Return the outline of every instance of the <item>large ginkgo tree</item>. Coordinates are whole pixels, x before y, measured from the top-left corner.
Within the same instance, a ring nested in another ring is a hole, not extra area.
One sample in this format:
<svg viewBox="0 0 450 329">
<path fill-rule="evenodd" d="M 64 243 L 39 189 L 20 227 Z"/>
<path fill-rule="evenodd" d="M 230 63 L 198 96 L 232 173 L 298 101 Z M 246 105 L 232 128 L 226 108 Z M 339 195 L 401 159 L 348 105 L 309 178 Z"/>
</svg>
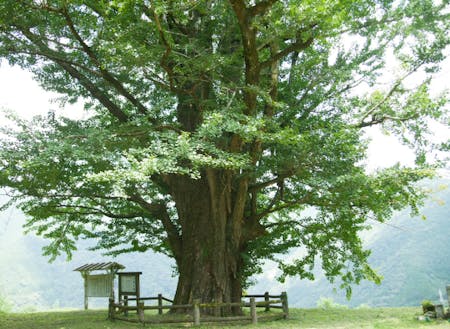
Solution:
<svg viewBox="0 0 450 329">
<path fill-rule="evenodd" d="M 375 221 L 387 221 L 395 210 L 410 207 L 416 213 L 425 193 L 415 183 L 433 174 L 436 161 L 431 164 L 429 152 L 440 147 L 430 142 L 428 124 L 439 121 L 448 124 L 445 95 L 430 97 L 430 85 L 448 50 L 450 14 L 448 0 L 220 0 L 1 0 L 0 5 L 0 59 L 31 71 L 44 89 L 61 93 L 63 102 L 83 101 L 87 109 L 84 119 L 67 119 L 55 113 L 31 119 L 6 114 L 13 122 L 2 129 L 0 147 L 0 184 L 28 216 L 27 228 L 50 239 L 44 253 L 51 256 L 75 251 L 77 238 L 96 239 L 98 248 L 110 254 L 154 250 L 174 258 L 179 276 L 174 303 L 185 304 L 195 299 L 218 302 L 239 301 L 250 276 L 258 271 L 263 260 L 270 259 L 278 263 L 283 277 L 295 275 L 311 279 L 313 265 L 319 260 L 328 279 L 339 278 L 344 288 L 363 279 L 380 280 L 367 263 L 369 252 L 363 248 L 359 233 Z M 364 132 L 376 125 L 416 151 L 416 165 L 409 167 L 396 166 L 370 174 L 365 167 L 368 143 Z M 297 258 L 286 261 L 283 255 L 293 248 L 301 248 Z"/>
</svg>

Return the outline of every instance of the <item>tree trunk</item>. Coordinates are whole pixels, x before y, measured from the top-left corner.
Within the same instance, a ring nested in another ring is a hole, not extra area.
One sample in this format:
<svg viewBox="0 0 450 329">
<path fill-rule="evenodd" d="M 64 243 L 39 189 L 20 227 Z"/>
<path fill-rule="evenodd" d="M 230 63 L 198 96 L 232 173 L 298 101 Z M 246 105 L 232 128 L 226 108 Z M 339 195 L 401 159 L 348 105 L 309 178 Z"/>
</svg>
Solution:
<svg viewBox="0 0 450 329">
<path fill-rule="evenodd" d="M 174 304 L 191 304 L 195 298 L 205 303 L 240 302 L 242 293 L 241 278 L 241 271 L 243 264 L 241 256 L 242 244 L 241 238 L 243 209 L 238 222 L 236 213 L 233 209 L 237 200 L 232 199 L 233 191 L 230 173 L 225 171 L 208 170 L 197 180 L 181 176 L 171 177 L 168 182 L 176 205 L 181 229 L 181 257 L 176 257 L 179 274 L 179 278 Z M 217 309 L 203 310 L 208 314 L 221 315 L 240 313 L 240 308 Z"/>
</svg>

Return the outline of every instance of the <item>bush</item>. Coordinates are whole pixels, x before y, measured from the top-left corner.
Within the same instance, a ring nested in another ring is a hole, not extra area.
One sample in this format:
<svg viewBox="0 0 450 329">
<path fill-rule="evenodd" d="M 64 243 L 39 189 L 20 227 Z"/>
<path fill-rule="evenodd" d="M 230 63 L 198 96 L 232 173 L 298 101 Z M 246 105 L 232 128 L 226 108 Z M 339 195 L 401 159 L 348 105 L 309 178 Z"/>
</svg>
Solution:
<svg viewBox="0 0 450 329">
<path fill-rule="evenodd" d="M 7 301 L 5 297 L 3 297 L 0 293 L 0 313 L 6 313 L 10 312 L 12 308 L 11 304 Z"/>
<path fill-rule="evenodd" d="M 371 306 L 367 304 L 363 303 L 356 307 L 356 309 L 360 310 L 364 310 L 371 309 Z"/>
<path fill-rule="evenodd" d="M 334 302 L 333 298 L 331 298 L 321 297 L 317 303 L 317 307 L 325 310 L 336 309 L 348 309 L 348 306 L 344 305 Z"/>
<path fill-rule="evenodd" d="M 428 300 L 423 300 L 421 304 L 424 313 L 430 312 L 434 312 L 435 311 L 435 307 L 432 301 Z"/>
</svg>

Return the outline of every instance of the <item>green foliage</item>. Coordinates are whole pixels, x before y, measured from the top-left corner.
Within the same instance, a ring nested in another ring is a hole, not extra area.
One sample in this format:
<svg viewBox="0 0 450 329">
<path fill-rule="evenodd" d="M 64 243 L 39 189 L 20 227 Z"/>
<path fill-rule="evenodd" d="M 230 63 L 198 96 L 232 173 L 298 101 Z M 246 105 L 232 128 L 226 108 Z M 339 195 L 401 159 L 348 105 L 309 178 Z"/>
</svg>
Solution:
<svg viewBox="0 0 450 329">
<path fill-rule="evenodd" d="M 368 310 L 372 308 L 367 304 L 361 304 L 357 306 L 356 309 L 361 310 Z"/>
<path fill-rule="evenodd" d="M 373 223 L 371 230 L 363 234 L 364 247 L 371 250 L 369 258 L 369 263 L 383 279 L 379 285 L 366 281 L 352 287 L 352 300 L 347 300 L 344 292 L 336 291 L 340 284 L 339 278 L 331 286 L 319 269 L 314 269 L 315 282 L 307 282 L 291 279 L 286 282 L 290 304 L 301 307 L 309 307 L 316 305 L 316 301 L 322 296 L 332 297 L 338 303 L 356 307 L 361 304 L 365 304 L 375 307 L 406 306 L 418 306 L 424 298 L 438 303 L 439 299 L 439 289 L 445 295 L 445 288 L 448 283 L 448 273 L 450 269 L 450 263 L 442 261 L 442 251 L 450 248 L 447 233 L 450 229 L 450 224 L 447 218 L 450 210 L 450 192 L 448 179 L 440 179 L 422 183 L 423 189 L 430 191 L 430 197 L 418 211 L 427 218 L 423 221 L 420 215 L 411 219 L 409 210 L 405 210 L 395 214 L 389 222 L 379 223 Z M 263 276 L 257 276 L 258 283 L 252 291 L 283 289 L 287 289 L 267 280 Z"/>
<path fill-rule="evenodd" d="M 22 226 L 26 221 L 24 214 L 13 208 L 0 213 L 0 266 L 2 270 L 0 274 L 0 282 L 4 283 L 0 290 L 0 295 L 9 303 L 11 312 L 40 312 L 44 310 L 71 309 L 81 309 L 83 305 L 83 280 L 79 273 L 72 270 L 77 267 L 89 262 L 103 262 L 109 260 L 126 265 L 128 271 L 143 271 L 141 291 L 142 296 L 155 296 L 160 293 L 167 297 L 171 297 L 176 286 L 176 280 L 171 275 L 171 268 L 173 261 L 163 255 L 150 252 L 144 255 L 140 253 L 129 253 L 113 259 L 106 258 L 99 253 L 87 250 L 93 244 L 86 241 L 77 241 L 77 251 L 69 263 L 62 257 L 58 257 L 52 264 L 48 264 L 47 259 L 41 255 L 41 248 L 47 244 L 45 240 L 32 234 L 24 235 Z M 89 308 L 107 307 L 107 298 L 91 298 L 89 302 Z M 0 203 L 5 202 L 5 198 L 0 198 Z"/>
<path fill-rule="evenodd" d="M 423 308 L 425 308 L 434 307 L 434 303 L 432 301 L 425 299 L 426 300 L 422 300 L 421 304 Z"/>
<path fill-rule="evenodd" d="M 184 214 L 176 182 L 188 182 L 193 186 L 202 180 L 211 197 L 206 202 L 225 212 L 229 227 L 241 223 L 239 229 L 228 229 L 227 243 L 235 238 L 242 282 L 259 270 L 262 258 L 276 261 L 283 272 L 280 279 L 293 275 L 313 279 L 313 266 L 319 258 L 329 281 L 339 277 L 349 296 L 352 283 L 367 279 L 379 282 L 380 278 L 368 265 L 369 251 L 364 248 L 360 236 L 372 220 L 385 223 L 395 211 L 409 206 L 415 215 L 426 194 L 416 183 L 434 175 L 437 164 L 427 159 L 427 154 L 446 145 L 434 145 L 429 139 L 429 120 L 437 120 L 448 126 L 447 96 L 430 97 L 430 84 L 445 56 L 450 41 L 448 1 L 241 1 L 59 1 L 4 0 L 0 4 L 0 57 L 33 72 L 43 88 L 61 93 L 68 103 L 84 99 L 90 115 L 82 121 L 44 115 L 29 121 L 8 115 L 13 125 L 0 129 L 0 182 L 29 218 L 25 228 L 51 240 L 44 252 L 52 259 L 64 252 L 70 259 L 78 239 L 97 239 L 97 247 L 115 255 L 124 252 L 154 250 L 181 260 L 176 241 L 182 241 L 187 222 L 197 220 L 194 214 Z M 396 136 L 416 152 L 416 166 L 408 168 L 397 166 L 369 174 L 364 167 L 368 142 L 364 137 L 366 127 L 378 126 Z M 392 52 L 399 64 L 399 75 L 386 83 L 387 52 Z M 306 251 L 297 259 L 288 262 L 281 256 L 297 246 Z M 221 197 L 214 187 L 220 185 Z"/>
<path fill-rule="evenodd" d="M 2 313 L 6 313 L 10 312 L 12 308 L 10 304 L 2 294 L 0 294 L 0 314 Z"/>
<path fill-rule="evenodd" d="M 324 310 L 341 309 L 348 309 L 348 306 L 337 303 L 331 298 L 321 297 L 317 302 L 317 307 Z"/>
<path fill-rule="evenodd" d="M 320 263 L 314 271 L 315 281 L 311 282 L 292 278 L 282 285 L 273 278 L 269 279 L 267 274 L 276 271 L 276 264 L 265 265 L 262 275 L 251 276 L 257 284 L 249 289 L 247 293 L 276 292 L 287 290 L 289 298 L 289 304 L 294 307 L 314 307 L 322 295 L 332 297 L 336 303 L 356 308 L 363 304 L 373 307 L 418 306 L 424 298 L 437 302 L 439 300 L 438 289 L 445 293 L 450 267 L 449 262 L 442 262 L 442 254 L 439 250 L 447 250 L 450 246 L 447 233 L 450 229 L 450 224 L 447 219 L 450 211 L 450 199 L 449 180 L 440 180 L 424 183 L 424 189 L 434 191 L 432 197 L 420 211 L 428 218 L 425 222 L 417 218 L 411 219 L 406 211 L 397 214 L 387 223 L 377 225 L 363 236 L 364 246 L 372 251 L 368 262 L 385 278 L 379 286 L 369 282 L 361 282 L 359 286 L 352 285 L 353 294 L 351 300 L 346 299 L 345 293 L 332 290 L 340 284 L 338 279 L 332 286 L 320 273 Z M 3 290 L 3 294 L 10 302 L 14 302 L 14 311 L 22 311 L 29 305 L 39 305 L 39 310 L 53 309 L 59 300 L 59 307 L 82 307 L 82 281 L 78 273 L 72 271 L 74 267 L 85 263 L 89 260 L 103 261 L 100 252 L 93 253 L 83 250 L 88 247 L 84 241 L 77 241 L 78 250 L 69 264 L 59 257 L 53 264 L 47 264 L 45 258 L 40 256 L 40 249 L 46 241 L 31 235 L 22 236 L 21 227 L 25 220 L 24 216 L 18 211 L 12 212 L 8 210 L 0 214 L 0 266 L 4 267 L 0 277 L 0 281 L 9 283 Z M 166 257 L 149 252 L 144 255 L 140 253 L 120 255 L 115 260 L 130 269 L 143 272 L 142 296 L 152 296 L 162 292 L 166 296 L 171 296 L 176 286 L 175 278 L 171 277 L 170 267 L 174 263 Z M 104 307 L 106 300 L 100 300 L 98 306 Z M 295 254 L 289 253 L 285 257 L 293 258 Z M 11 217 L 7 231 L 4 227 Z M 8 246 L 15 245 L 12 251 Z M 20 284 L 27 281 L 26 287 Z"/>
</svg>

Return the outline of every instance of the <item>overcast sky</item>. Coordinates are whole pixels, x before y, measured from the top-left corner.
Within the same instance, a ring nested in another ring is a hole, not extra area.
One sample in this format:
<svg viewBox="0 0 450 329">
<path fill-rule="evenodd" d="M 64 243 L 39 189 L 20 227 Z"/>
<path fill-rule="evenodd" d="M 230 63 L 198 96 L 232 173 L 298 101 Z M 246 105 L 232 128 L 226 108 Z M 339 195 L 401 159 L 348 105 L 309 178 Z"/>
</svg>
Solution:
<svg viewBox="0 0 450 329">
<path fill-rule="evenodd" d="M 44 91 L 32 77 L 30 73 L 17 67 L 11 67 L 4 63 L 0 64 L 0 109 L 11 109 L 23 116 L 30 117 L 36 114 L 44 114 L 52 110 L 70 117 L 83 117 L 83 111 L 80 105 L 66 105 L 65 108 L 60 108 L 59 104 L 51 100 L 56 98 L 58 94 L 48 92 Z M 399 144 L 394 138 L 385 135 L 377 130 L 373 129 L 369 132 L 372 139 L 369 149 L 369 160 L 367 166 L 370 171 L 377 168 L 390 166 L 398 162 L 405 164 L 412 164 L 414 161 L 414 156 L 407 148 Z M 438 89 L 450 88 L 450 65 L 447 65 L 439 77 L 438 83 L 436 85 Z M 449 139 L 449 132 L 441 127 L 436 127 L 436 134 Z"/>
</svg>

